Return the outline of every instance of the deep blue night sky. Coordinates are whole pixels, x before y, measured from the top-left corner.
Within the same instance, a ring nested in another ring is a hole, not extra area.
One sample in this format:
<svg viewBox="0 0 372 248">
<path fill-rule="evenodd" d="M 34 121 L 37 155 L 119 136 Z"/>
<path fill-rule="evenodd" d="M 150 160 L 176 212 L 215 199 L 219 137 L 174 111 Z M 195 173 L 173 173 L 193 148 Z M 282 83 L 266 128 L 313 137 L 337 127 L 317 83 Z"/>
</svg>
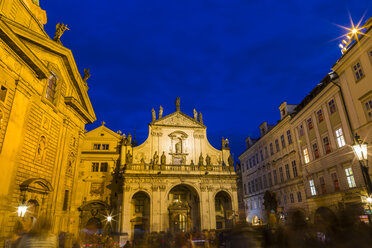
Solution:
<svg viewBox="0 0 372 248">
<path fill-rule="evenodd" d="M 88 131 L 95 128 L 104 120 L 113 131 L 121 130 L 127 134 L 137 128 L 137 139 L 141 144 L 149 134 L 147 125 L 151 120 L 151 109 L 158 111 L 159 105 L 164 106 L 164 115 L 175 111 L 174 101 L 177 96 L 181 96 L 181 110 L 191 116 L 194 107 L 203 113 L 209 141 L 219 149 L 221 136 L 229 138 L 235 158 L 245 150 L 245 137 L 259 135 L 258 127 L 264 120 L 274 124 L 280 117 L 278 107 L 284 100 L 293 105 L 299 103 L 327 73 L 341 54 L 338 46 L 339 40 L 333 40 L 346 32 L 333 23 L 350 26 L 348 11 L 356 22 L 366 13 L 365 21 L 371 16 L 372 1 L 317 0 L 301 1 L 196 0 L 168 0 L 160 1 L 148 0 L 118 1 L 78 0 L 48 1 L 40 0 L 41 7 L 47 11 L 48 21 L 46 28 L 49 36 L 53 37 L 56 23 L 65 22 L 71 30 L 65 32 L 61 39 L 63 45 L 72 50 L 79 69 L 89 68 L 92 76 L 88 81 L 89 93 L 97 118 L 95 123 L 87 126 Z"/>
</svg>

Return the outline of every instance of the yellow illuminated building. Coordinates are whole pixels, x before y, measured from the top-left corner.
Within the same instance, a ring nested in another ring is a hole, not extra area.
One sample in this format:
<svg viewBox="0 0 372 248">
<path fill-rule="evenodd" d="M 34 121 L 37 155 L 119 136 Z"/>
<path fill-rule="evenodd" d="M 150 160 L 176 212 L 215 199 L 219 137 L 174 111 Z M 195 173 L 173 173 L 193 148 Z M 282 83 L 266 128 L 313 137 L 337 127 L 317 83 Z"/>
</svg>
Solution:
<svg viewBox="0 0 372 248">
<path fill-rule="evenodd" d="M 202 114 L 195 111 L 192 118 L 180 111 L 179 98 L 176 102 L 176 111 L 166 116 L 162 116 L 163 110 L 160 106 L 158 119 L 153 109 L 152 116 L 152 121 L 149 125 L 149 136 L 143 144 L 136 146 L 132 136 L 114 132 L 103 125 L 87 133 L 82 150 L 81 163 L 79 167 L 79 191 L 76 195 L 76 203 L 81 202 L 81 206 L 75 205 L 82 211 L 80 229 L 88 229 L 95 232 L 101 228 L 103 232 L 110 228 L 122 233 L 126 238 L 132 239 L 143 232 L 180 231 L 197 231 L 226 228 L 231 227 L 237 219 L 238 204 L 237 197 L 236 176 L 227 140 L 222 139 L 221 149 L 216 149 L 210 145 L 207 139 L 206 127 L 203 123 Z M 115 221 L 112 226 L 103 226 L 108 212 L 113 216 Z"/>
<path fill-rule="evenodd" d="M 12 234 L 16 222 L 37 218 L 41 213 L 53 217 L 53 231 L 56 233 L 72 231 L 73 226 L 78 225 L 79 218 L 77 209 L 73 209 L 71 199 L 77 189 L 76 185 L 77 175 L 76 166 L 79 161 L 80 147 L 84 133 L 85 124 L 92 123 L 96 118 L 87 93 L 88 88 L 85 80 L 89 77 L 88 70 L 83 79 L 78 70 L 71 51 L 63 46 L 60 39 L 67 27 L 62 24 L 57 26 L 56 34 L 53 40 L 46 34 L 43 26 L 46 22 L 46 13 L 38 6 L 37 1 L 25 0 L 1 0 L 0 5 L 0 172 L 0 244 Z M 17 212 L 17 207 L 21 205 L 27 206 L 27 210 L 23 218 L 18 217 L 22 211 Z"/>
</svg>

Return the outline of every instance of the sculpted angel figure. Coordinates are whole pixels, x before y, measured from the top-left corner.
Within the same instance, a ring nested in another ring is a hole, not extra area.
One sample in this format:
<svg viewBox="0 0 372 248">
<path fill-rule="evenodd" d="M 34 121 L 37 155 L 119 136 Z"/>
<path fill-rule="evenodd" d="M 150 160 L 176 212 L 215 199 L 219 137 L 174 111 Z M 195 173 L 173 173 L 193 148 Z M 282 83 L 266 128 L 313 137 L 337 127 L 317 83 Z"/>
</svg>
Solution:
<svg viewBox="0 0 372 248">
<path fill-rule="evenodd" d="M 63 34 L 66 30 L 70 30 L 69 29 L 67 26 L 67 24 L 59 23 L 58 24 L 57 22 L 55 35 L 53 39 L 55 41 L 60 41 L 60 39 Z"/>
<path fill-rule="evenodd" d="M 159 111 L 159 119 L 161 119 L 163 115 L 163 108 L 160 104 Z"/>
<path fill-rule="evenodd" d="M 85 82 L 90 78 L 91 74 L 89 72 L 90 69 L 88 68 L 83 70 L 85 71 L 84 72 L 83 81 L 85 81 Z"/>
</svg>

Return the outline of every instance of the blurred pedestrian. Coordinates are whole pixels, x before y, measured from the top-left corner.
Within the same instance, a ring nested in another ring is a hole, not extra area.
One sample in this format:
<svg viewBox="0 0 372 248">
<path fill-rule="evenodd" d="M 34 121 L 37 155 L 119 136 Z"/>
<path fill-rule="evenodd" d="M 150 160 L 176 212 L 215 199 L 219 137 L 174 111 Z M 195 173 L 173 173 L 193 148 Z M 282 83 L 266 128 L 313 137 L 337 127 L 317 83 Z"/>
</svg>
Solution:
<svg viewBox="0 0 372 248">
<path fill-rule="evenodd" d="M 35 224 L 28 233 L 24 235 L 18 246 L 20 248 L 56 248 L 57 246 L 57 238 L 51 231 L 52 224 L 50 219 L 42 216 L 37 219 Z"/>
</svg>

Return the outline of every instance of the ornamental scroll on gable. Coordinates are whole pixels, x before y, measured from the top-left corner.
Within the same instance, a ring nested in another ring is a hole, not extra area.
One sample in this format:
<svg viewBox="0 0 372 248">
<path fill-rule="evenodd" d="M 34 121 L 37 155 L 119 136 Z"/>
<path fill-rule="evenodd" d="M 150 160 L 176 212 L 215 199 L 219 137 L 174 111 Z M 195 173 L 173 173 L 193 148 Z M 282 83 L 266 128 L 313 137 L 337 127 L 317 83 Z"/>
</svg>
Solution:
<svg viewBox="0 0 372 248">
<path fill-rule="evenodd" d="M 176 127 L 193 127 L 197 128 L 204 127 L 203 125 L 184 114 L 180 112 L 176 112 L 174 113 L 169 115 L 160 120 L 153 122 L 153 125 L 169 126 Z"/>
</svg>

